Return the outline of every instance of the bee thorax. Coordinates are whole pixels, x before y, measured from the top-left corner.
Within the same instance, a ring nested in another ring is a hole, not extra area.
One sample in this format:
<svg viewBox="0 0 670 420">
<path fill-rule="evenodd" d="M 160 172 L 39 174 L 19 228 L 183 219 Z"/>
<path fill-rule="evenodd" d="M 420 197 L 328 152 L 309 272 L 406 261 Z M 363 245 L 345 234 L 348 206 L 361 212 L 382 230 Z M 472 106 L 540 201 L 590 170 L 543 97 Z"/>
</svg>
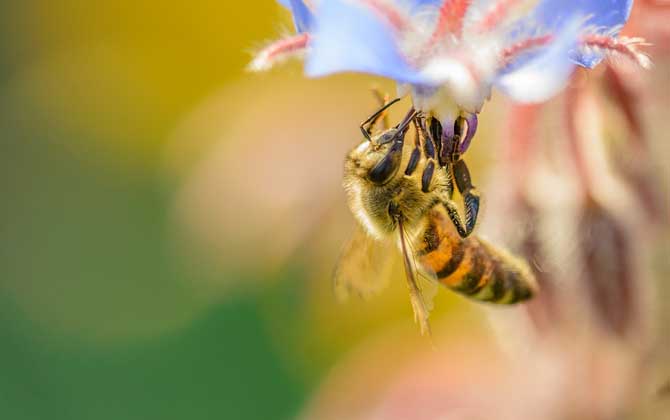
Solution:
<svg viewBox="0 0 670 420">
<path fill-rule="evenodd" d="M 345 188 L 347 192 L 349 207 L 360 224 L 373 236 L 381 239 L 395 232 L 398 226 L 398 217 L 403 220 L 405 228 L 413 230 L 417 226 L 430 208 L 432 199 L 429 194 L 422 192 L 420 184 L 413 178 L 405 177 L 399 177 L 386 184 L 379 186 L 372 183 L 363 178 L 353 175 L 348 177 L 345 173 Z"/>
</svg>

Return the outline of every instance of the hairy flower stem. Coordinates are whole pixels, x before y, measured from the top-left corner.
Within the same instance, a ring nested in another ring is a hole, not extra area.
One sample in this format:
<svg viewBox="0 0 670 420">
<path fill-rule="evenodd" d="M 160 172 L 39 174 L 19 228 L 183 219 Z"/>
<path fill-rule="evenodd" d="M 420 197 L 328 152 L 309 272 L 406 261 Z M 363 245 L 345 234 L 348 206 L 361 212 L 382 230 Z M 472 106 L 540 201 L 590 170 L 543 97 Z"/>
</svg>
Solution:
<svg viewBox="0 0 670 420">
<path fill-rule="evenodd" d="M 593 200 L 593 181 L 585 153 L 584 147 L 585 141 L 594 141 L 598 139 L 584 139 L 589 133 L 585 128 L 591 123 L 594 116 L 589 103 L 589 94 L 584 73 L 578 70 L 573 77 L 571 85 L 566 90 L 564 108 L 564 122 L 567 129 L 568 145 L 568 150 L 572 162 L 574 162 L 576 174 L 579 182 L 580 193 L 587 202 Z"/>
<path fill-rule="evenodd" d="M 550 272 L 538 269 L 536 264 L 544 261 L 542 238 L 537 229 L 541 221 L 542 213 L 527 195 L 529 174 L 533 173 L 533 163 L 541 152 L 537 130 L 543 105 L 539 104 L 526 105 L 514 104 L 510 108 L 507 120 L 507 138 L 501 143 L 504 169 L 511 183 L 511 193 L 514 209 L 514 213 L 519 220 L 525 220 L 527 228 L 515 247 L 528 261 L 533 262 L 531 266 L 538 282 L 539 292 L 536 298 L 524 305 L 530 320 L 536 331 L 540 334 L 548 329 L 562 318 L 557 300 L 555 282 Z"/>
<path fill-rule="evenodd" d="M 502 152 L 504 162 L 508 165 L 512 181 L 517 184 L 515 189 L 519 190 L 523 190 L 522 182 L 526 179 L 526 175 L 530 172 L 530 165 L 532 164 L 534 155 L 538 150 L 537 139 L 537 127 L 540 111 L 542 106 L 538 104 L 525 105 L 515 104 L 510 107 L 510 113 L 508 119 L 508 138 L 501 143 L 503 147 Z"/>
<path fill-rule="evenodd" d="M 639 107 L 639 98 L 637 93 L 633 87 L 626 81 L 626 76 L 621 68 L 612 64 L 608 64 L 604 74 L 605 80 L 605 84 L 614 101 L 625 117 L 630 134 L 629 138 L 630 142 L 637 152 L 648 153 L 648 145 L 643 130 Z"/>
<path fill-rule="evenodd" d="M 628 131 L 625 142 L 620 147 L 621 151 L 615 155 L 615 163 L 626 181 L 635 192 L 645 212 L 654 224 L 667 223 L 667 205 L 664 201 L 659 185 L 653 178 L 652 174 L 654 159 L 650 150 L 647 136 L 643 128 L 643 123 L 641 115 L 639 93 L 634 84 L 630 82 L 630 78 L 635 76 L 620 66 L 609 64 L 605 72 L 605 85 L 615 105 L 621 112 L 627 124 Z M 646 164 L 639 165 L 640 161 Z"/>
</svg>

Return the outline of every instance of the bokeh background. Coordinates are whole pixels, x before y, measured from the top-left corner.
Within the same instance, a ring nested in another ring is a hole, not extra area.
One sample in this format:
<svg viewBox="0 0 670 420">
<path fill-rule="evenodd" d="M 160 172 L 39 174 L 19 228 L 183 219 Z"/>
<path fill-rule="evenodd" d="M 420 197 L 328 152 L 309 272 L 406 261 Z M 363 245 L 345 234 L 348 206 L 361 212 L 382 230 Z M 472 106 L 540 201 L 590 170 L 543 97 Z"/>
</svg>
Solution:
<svg viewBox="0 0 670 420">
<path fill-rule="evenodd" d="M 265 75 L 244 72 L 253 51 L 292 26 L 289 14 L 273 1 L 131 1 L 99 2 L 26 0 L 0 2 L 0 165 L 2 169 L 0 223 L 0 419 L 287 419 L 310 416 L 335 398 L 339 406 L 358 407 L 373 397 L 366 393 L 394 373 L 392 367 L 432 348 L 413 323 L 402 274 L 396 271 L 387 290 L 374 299 L 338 304 L 331 290 L 331 274 L 340 247 L 354 227 L 339 184 L 343 154 L 359 140 L 358 123 L 376 107 L 370 87 L 395 92 L 390 83 L 360 75 L 341 75 L 321 80 L 306 80 L 295 62 Z M 486 349 L 494 335 L 480 307 L 443 290 L 435 297 L 435 342 L 471 353 L 464 340 Z M 486 185 L 491 167 L 497 163 L 507 103 L 495 96 L 480 118 L 481 129 L 468 157 L 481 185 Z M 654 81 L 660 101 L 654 104 L 654 145 L 667 140 L 669 83 L 664 58 L 648 78 Z M 657 236 L 646 266 L 651 270 L 658 302 L 668 295 L 668 229 Z M 442 367 L 430 358 L 444 378 L 467 377 L 490 352 L 483 349 L 472 361 Z M 666 202 L 670 170 L 667 146 L 655 146 L 661 157 L 655 174 Z M 659 351 L 651 388 L 670 378 L 666 351 Z M 655 402 L 640 417 L 669 409 L 667 403 Z M 654 315 L 662 327 L 668 319 L 661 303 Z M 486 205 L 483 218 L 497 210 Z M 340 373 L 354 369 L 355 377 Z"/>
</svg>

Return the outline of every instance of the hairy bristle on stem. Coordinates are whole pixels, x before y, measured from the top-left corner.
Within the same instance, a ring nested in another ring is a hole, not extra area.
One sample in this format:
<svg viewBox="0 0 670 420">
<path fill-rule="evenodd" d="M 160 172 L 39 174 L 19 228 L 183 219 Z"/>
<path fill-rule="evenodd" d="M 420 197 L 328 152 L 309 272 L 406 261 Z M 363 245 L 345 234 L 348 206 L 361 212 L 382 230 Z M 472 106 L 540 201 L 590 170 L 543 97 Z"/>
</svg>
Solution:
<svg viewBox="0 0 670 420">
<path fill-rule="evenodd" d="M 310 37 L 308 33 L 303 33 L 293 36 L 281 39 L 269 45 L 260 51 L 248 67 L 250 71 L 262 71 L 270 68 L 277 63 L 303 51 L 306 47 L 309 41 Z"/>
<path fill-rule="evenodd" d="M 644 68 L 651 68 L 651 60 L 646 54 L 637 50 L 638 46 L 650 45 L 644 39 L 636 37 L 614 37 L 609 35 L 591 34 L 583 35 L 580 41 L 581 46 L 610 55 L 619 55 L 627 58 Z"/>
</svg>

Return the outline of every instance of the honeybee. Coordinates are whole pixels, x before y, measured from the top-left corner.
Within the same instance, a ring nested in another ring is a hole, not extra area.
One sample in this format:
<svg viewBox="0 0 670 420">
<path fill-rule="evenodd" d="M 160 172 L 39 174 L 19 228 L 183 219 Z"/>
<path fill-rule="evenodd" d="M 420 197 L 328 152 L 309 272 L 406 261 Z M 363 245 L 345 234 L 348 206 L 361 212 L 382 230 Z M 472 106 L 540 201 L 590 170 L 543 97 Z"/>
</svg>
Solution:
<svg viewBox="0 0 670 420">
<path fill-rule="evenodd" d="M 466 136 L 467 122 L 456 120 L 453 136 L 444 136 L 437 120 L 411 109 L 399 124 L 373 135 L 374 126 L 397 99 L 386 104 L 360 125 L 365 140 L 353 149 L 345 159 L 343 184 L 347 194 L 349 208 L 357 221 L 357 229 L 352 239 L 342 252 L 335 274 L 335 289 L 340 296 L 354 290 L 363 294 L 373 291 L 384 280 L 386 263 L 395 246 L 401 252 L 414 314 L 422 333 L 429 332 L 428 315 L 429 309 L 417 279 L 425 277 L 431 284 L 440 283 L 457 292 L 476 300 L 502 304 L 513 304 L 531 298 L 537 289 L 535 278 L 525 261 L 471 233 L 475 226 L 479 207 L 479 196 L 471 181 L 467 166 L 459 154 L 459 144 Z M 463 198 L 465 217 L 461 218 L 454 198 L 454 183 Z M 414 145 L 406 147 L 405 138 L 412 125 L 415 129 Z"/>
</svg>

